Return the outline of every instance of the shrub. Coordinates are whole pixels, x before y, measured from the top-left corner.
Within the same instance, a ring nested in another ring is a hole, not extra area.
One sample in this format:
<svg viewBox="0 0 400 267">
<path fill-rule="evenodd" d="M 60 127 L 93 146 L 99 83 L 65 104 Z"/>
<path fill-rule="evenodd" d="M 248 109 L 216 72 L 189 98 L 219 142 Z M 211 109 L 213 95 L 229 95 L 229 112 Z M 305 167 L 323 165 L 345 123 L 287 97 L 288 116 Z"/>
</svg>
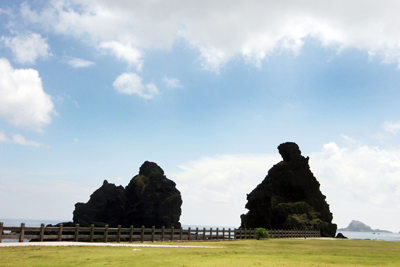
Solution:
<svg viewBox="0 0 400 267">
<path fill-rule="evenodd" d="M 270 238 L 268 231 L 264 228 L 256 228 L 255 238 L 258 240 L 262 239 L 266 239 Z"/>
</svg>

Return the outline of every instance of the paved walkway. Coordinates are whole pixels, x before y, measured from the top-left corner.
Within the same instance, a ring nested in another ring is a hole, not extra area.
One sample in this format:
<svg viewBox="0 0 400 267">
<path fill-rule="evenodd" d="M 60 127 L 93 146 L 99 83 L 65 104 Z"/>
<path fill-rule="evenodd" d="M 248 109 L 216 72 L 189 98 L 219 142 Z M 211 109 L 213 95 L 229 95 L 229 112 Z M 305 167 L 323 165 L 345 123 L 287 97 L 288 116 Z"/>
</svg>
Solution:
<svg viewBox="0 0 400 267">
<path fill-rule="evenodd" d="M 201 246 L 196 246 L 174 245 L 160 245 L 156 244 L 136 243 L 107 243 L 95 242 L 91 243 L 87 242 L 3 242 L 5 243 L 0 243 L 0 247 L 26 246 L 100 246 L 123 247 L 171 247 L 176 248 L 180 247 L 195 248 L 225 248 L 223 247 Z"/>
</svg>

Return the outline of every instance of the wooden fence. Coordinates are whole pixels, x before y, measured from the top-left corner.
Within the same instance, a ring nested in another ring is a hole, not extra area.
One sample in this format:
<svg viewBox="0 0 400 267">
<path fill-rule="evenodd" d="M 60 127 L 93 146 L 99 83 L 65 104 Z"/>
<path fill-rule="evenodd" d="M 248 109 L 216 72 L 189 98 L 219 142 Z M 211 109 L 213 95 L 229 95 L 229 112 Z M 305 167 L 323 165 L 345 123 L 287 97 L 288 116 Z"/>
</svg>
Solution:
<svg viewBox="0 0 400 267">
<path fill-rule="evenodd" d="M 24 222 L 18 227 L 13 227 L 5 226 L 0 221 L 0 243 L 5 239 L 13 239 L 22 242 L 26 240 L 41 241 L 65 241 L 98 242 L 121 242 L 170 241 L 200 241 L 250 239 L 254 238 L 255 233 L 255 229 L 233 229 L 193 228 L 182 229 L 168 228 L 144 228 L 146 227 L 135 228 L 132 226 L 129 228 L 123 228 L 120 226 L 113 228 L 107 226 L 103 227 L 96 227 L 92 224 L 91 227 L 80 227 L 78 223 L 75 227 L 64 227 L 62 223 L 58 226 L 47 227 L 43 224 L 39 227 L 26 227 Z M 267 230 L 272 238 L 295 238 L 320 237 L 320 231 L 306 231 L 284 230 Z"/>
<path fill-rule="evenodd" d="M 312 238 L 321 237 L 320 232 L 321 231 L 315 230 L 267 230 L 271 238 L 308 238 L 306 237 Z M 253 239 L 255 235 L 256 230 L 254 229 L 235 229 L 235 239 Z"/>
</svg>

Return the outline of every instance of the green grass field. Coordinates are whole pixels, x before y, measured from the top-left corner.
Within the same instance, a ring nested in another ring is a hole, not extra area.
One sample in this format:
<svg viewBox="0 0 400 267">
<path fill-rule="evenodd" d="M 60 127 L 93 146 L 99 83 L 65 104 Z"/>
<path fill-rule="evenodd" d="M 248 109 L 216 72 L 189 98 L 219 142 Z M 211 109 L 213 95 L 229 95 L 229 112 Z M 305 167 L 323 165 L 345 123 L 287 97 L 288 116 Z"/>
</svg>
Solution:
<svg viewBox="0 0 400 267">
<path fill-rule="evenodd" d="M 222 248 L 175 248 L 171 247 L 163 248 L 150 247 L 146 248 L 118 247 L 43 247 L 0 247 L 0 266 L 301 266 L 400 266 L 400 242 L 396 242 L 361 240 L 313 240 L 291 239 L 271 239 L 269 240 L 254 240 L 190 243 L 156 243 L 160 244 L 204 246 L 224 247 Z"/>
</svg>

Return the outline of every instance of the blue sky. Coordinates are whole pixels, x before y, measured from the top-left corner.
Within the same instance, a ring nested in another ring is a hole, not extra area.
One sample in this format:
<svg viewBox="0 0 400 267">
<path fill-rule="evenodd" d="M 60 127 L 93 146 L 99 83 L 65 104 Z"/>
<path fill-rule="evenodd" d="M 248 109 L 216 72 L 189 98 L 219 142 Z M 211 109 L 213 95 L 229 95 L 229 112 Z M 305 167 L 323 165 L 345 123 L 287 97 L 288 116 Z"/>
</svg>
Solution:
<svg viewBox="0 0 400 267">
<path fill-rule="evenodd" d="M 257 1 L 182 1 L 64 0 L 36 1 L 0 1 L 0 202 L 9 204 L 0 206 L 0 218 L 54 219 L 71 220 L 75 202 L 86 202 L 90 194 L 106 180 L 126 186 L 145 160 L 154 161 L 162 167 L 168 177 L 176 182 L 184 201 L 181 220 L 182 224 L 233 226 L 240 225 L 240 214 L 245 213 L 246 195 L 261 182 L 272 165 L 280 161 L 277 146 L 286 141 L 296 142 L 305 156 L 310 156 L 311 170 L 319 181 L 339 227 L 346 227 L 354 218 L 371 226 L 398 232 L 400 201 L 400 148 L 399 135 L 400 38 L 398 13 L 400 5 L 391 1 L 305 1 L 300 4 L 296 1 L 263 2 Z"/>
</svg>

